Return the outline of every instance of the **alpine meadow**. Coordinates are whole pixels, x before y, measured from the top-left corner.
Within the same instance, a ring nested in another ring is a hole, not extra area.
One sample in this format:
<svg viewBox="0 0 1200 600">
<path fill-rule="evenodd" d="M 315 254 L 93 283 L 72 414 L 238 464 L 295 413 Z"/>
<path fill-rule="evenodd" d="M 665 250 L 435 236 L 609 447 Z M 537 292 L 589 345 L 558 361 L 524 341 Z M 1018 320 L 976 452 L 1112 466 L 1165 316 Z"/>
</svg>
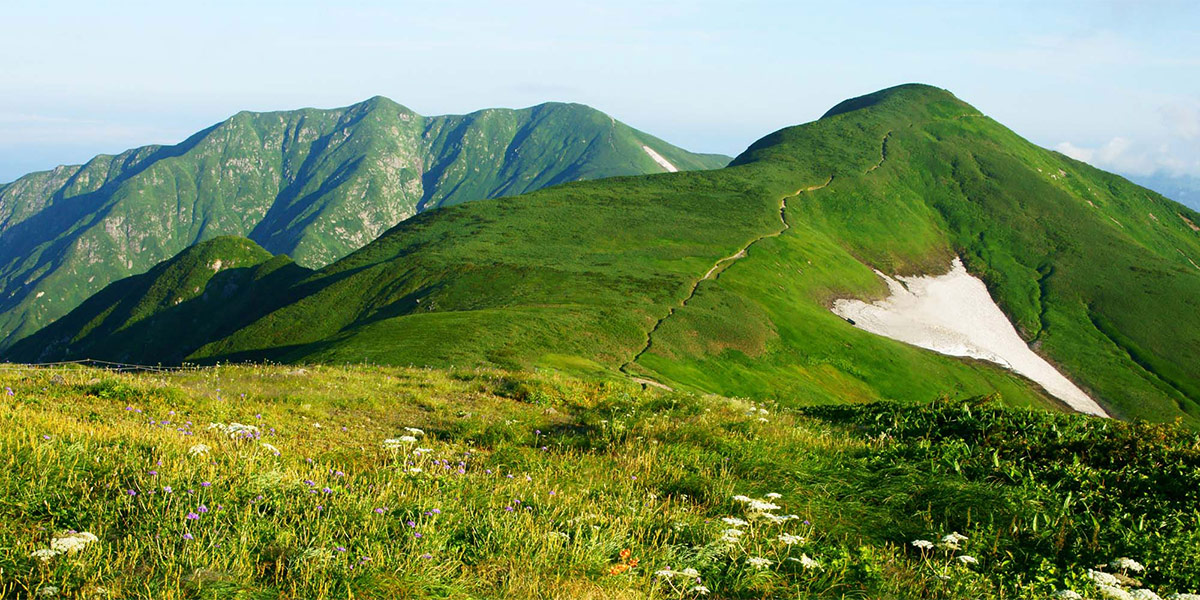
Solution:
<svg viewBox="0 0 1200 600">
<path fill-rule="evenodd" d="M 18 598 L 993 598 L 1200 599 L 1200 213 L 1116 175 L 1032 143 L 943 88 L 907 83 L 840 102 L 815 120 L 769 133 L 734 158 L 687 152 L 579 104 L 555 104 L 428 119 L 380 97 L 344 109 L 240 114 L 175 146 L 148 147 L 0 185 L 3 303 L 0 425 L 0 596 Z"/>
</svg>

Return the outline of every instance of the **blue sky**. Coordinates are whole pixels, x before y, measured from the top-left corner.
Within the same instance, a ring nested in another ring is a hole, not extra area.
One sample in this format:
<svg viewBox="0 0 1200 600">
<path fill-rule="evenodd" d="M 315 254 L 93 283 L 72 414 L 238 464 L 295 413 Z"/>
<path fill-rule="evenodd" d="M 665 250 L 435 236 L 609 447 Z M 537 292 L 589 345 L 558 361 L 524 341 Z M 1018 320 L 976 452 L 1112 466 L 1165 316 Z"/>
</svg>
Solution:
<svg viewBox="0 0 1200 600">
<path fill-rule="evenodd" d="M 1034 142 L 1059 149 L 1108 169 L 1135 174 L 1159 171 L 1200 176 L 1200 5 L 1192 2 L 779 2 L 639 1 L 463 2 L 448 0 L 369 2 L 66 2 L 5 2 L 0 54 L 0 182 L 25 173 L 149 143 L 173 143 L 238 111 L 340 106 L 383 94 L 423 114 L 460 113 L 491 106 L 525 106 L 551 100 L 583 102 L 688 149 L 736 154 L 754 140 L 780 127 L 812 120 L 841 99 L 916 80 L 946 88 Z"/>
</svg>

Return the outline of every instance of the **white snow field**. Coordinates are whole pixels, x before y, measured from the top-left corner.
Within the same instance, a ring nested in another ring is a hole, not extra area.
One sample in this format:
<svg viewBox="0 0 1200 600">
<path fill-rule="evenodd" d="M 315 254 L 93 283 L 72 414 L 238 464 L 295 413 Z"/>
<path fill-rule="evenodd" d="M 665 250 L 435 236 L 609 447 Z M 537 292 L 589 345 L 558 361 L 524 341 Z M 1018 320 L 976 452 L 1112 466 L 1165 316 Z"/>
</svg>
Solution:
<svg viewBox="0 0 1200 600">
<path fill-rule="evenodd" d="M 654 161 L 669 172 L 677 172 L 678 170 L 675 166 L 662 156 L 648 146 L 643 145 L 642 148 Z"/>
<path fill-rule="evenodd" d="M 887 299 L 871 303 L 850 299 L 835 300 L 832 311 L 853 322 L 855 326 L 870 332 L 947 355 L 971 357 L 997 363 L 1038 383 L 1049 393 L 1081 413 L 1107 417 L 1106 413 L 1098 404 L 1051 365 L 1029 348 L 991 297 L 984 283 L 967 272 L 961 260 L 956 257 L 946 275 L 891 278 L 876 271 L 887 283 L 891 293 Z"/>
</svg>

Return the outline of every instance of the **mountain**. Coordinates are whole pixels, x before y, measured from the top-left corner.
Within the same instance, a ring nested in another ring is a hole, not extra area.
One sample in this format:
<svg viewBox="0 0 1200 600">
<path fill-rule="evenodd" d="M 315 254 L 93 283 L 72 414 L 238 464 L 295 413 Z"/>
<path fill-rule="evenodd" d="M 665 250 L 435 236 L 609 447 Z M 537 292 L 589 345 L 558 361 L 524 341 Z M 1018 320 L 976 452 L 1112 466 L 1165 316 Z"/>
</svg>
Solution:
<svg viewBox="0 0 1200 600">
<path fill-rule="evenodd" d="M 981 280 L 1025 341 L 1116 417 L 1200 424 L 1200 214 L 1130 182 L 1030 143 L 942 89 L 909 84 L 843 102 L 816 121 L 778 131 L 756 142 L 725 169 L 575 182 L 519 196 L 427 211 L 396 226 L 358 251 L 299 279 L 237 323 L 218 309 L 219 332 L 181 336 L 178 352 L 191 361 L 263 360 L 553 368 L 605 376 L 628 376 L 674 388 L 800 404 L 825 404 L 886 399 L 909 401 L 1000 393 L 1010 405 L 1059 406 L 1038 385 L 988 362 L 943 356 L 863 331 L 828 310 L 835 298 L 883 298 L 889 287 L 876 273 L 908 275 L 944 273 L 956 256 Z M 6 358 L 25 361 L 85 357 L 159 363 L 161 355 L 78 326 L 108 319 L 114 305 L 132 303 L 139 288 L 130 286 L 47 328 L 13 347 Z M 192 309 L 186 301 L 152 313 L 165 324 Z M 140 325 L 118 318 L 114 331 Z"/>
<path fill-rule="evenodd" d="M 98 156 L 86 164 L 30 174 L 0 188 L 0 348 L 60 317 L 112 281 L 142 272 L 193 244 L 222 235 L 247 236 L 271 253 L 291 255 L 301 266 L 320 267 L 345 256 L 397 223 L 427 209 L 531 191 L 557 183 L 614 176 L 722 167 L 729 157 L 692 154 L 625 125 L 585 105 L 552 103 L 521 110 L 491 109 L 465 115 L 424 117 L 386 98 L 378 97 L 346 108 L 259 113 L 242 112 L 173 146 L 147 146 L 112 156 Z"/>
</svg>

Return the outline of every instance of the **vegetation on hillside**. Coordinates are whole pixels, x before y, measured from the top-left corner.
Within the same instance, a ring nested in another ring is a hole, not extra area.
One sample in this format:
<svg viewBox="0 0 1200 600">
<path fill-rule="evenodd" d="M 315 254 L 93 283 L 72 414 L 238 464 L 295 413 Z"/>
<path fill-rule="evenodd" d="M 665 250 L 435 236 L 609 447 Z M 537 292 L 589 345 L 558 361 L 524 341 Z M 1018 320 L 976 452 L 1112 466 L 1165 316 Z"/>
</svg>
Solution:
<svg viewBox="0 0 1200 600">
<path fill-rule="evenodd" d="M 632 384 L 493 370 L 306 366 L 241 366 L 126 375 L 86 368 L 0 370 L 0 457 L 9 476 L 0 479 L 0 596 L 12 597 L 151 598 L 740 598 L 795 597 L 984 598 L 1111 597 L 1200 591 L 1200 436 L 1183 429 L 1000 407 L 992 398 L 947 399 L 919 406 L 888 403 L 792 410 L 783 405 L 644 389 Z"/>
<path fill-rule="evenodd" d="M 833 297 L 878 297 L 887 291 L 872 269 L 903 274 L 943 272 L 956 254 L 981 278 L 1025 338 L 1118 418 L 1200 421 L 1200 232 L 1189 226 L 1200 214 L 1111 175 L 1032 145 L 942 89 L 909 84 L 845 102 L 819 120 L 773 133 L 756 143 L 725 169 L 598 180 L 561 185 L 525 195 L 428 211 L 400 224 L 357 252 L 302 278 L 246 318 L 245 326 L 181 336 L 176 353 L 196 362 L 253 360 L 443 366 L 484 364 L 511 369 L 547 367 L 580 373 L 637 376 L 680 389 L 767 400 L 793 406 L 881 400 L 928 401 L 941 395 L 970 396 L 999 392 L 1013 406 L 1053 406 L 1040 389 L 994 365 L 943 357 L 858 330 L 826 309 Z M 154 365 L 164 356 L 65 324 L 32 337 L 5 355 L 12 360 L 115 357 Z M 69 323 L 96 323 L 108 306 L 102 301 L 71 317 Z M 191 307 L 163 307 L 161 323 L 178 323 Z M 204 307 L 214 322 L 231 322 L 220 305 Z"/>
<path fill-rule="evenodd" d="M 0 349 L 67 313 L 113 280 L 138 274 L 198 242 L 224 235 L 246 236 L 273 253 L 289 255 L 306 267 L 321 267 L 361 247 L 397 223 L 421 211 L 446 205 L 527 192 L 562 182 L 665 171 L 643 148 L 648 146 L 680 170 L 722 167 L 729 157 L 688 153 L 581 104 L 548 103 L 520 110 L 490 109 L 465 115 L 423 117 L 386 98 L 378 97 L 348 107 L 261 113 L 242 112 L 175 145 L 138 147 L 115 156 L 99 155 L 86 164 L 33 173 L 0 188 Z"/>
</svg>

